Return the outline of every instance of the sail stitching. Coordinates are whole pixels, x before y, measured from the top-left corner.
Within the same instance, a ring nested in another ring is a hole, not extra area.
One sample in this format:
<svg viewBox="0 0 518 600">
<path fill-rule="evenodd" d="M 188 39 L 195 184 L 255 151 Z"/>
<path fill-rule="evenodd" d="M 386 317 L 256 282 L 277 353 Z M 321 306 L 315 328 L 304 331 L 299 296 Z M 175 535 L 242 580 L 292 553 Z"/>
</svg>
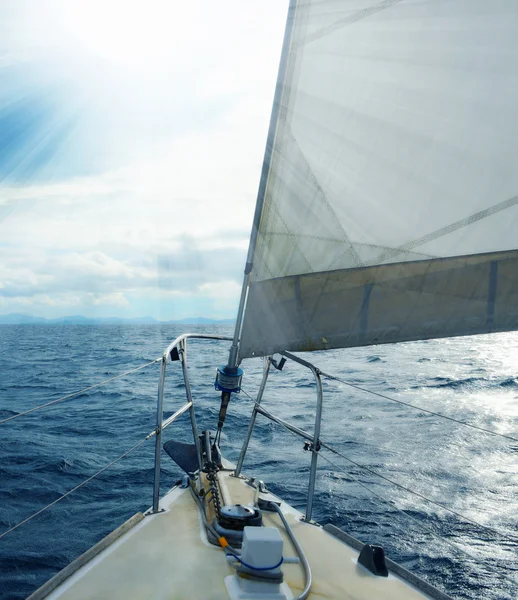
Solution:
<svg viewBox="0 0 518 600">
<path fill-rule="evenodd" d="M 362 262 L 340 221 L 327 197 L 312 168 L 302 150 L 291 128 L 287 128 L 287 134 L 294 144 L 301 158 L 304 167 L 315 187 L 320 201 L 325 205 L 331 214 L 336 220 L 337 224 L 343 236 L 342 242 L 348 247 L 343 252 L 351 252 L 354 266 L 361 266 Z M 296 235 L 302 238 L 307 236 L 301 236 L 298 232 Z"/>
<path fill-rule="evenodd" d="M 353 242 L 356 247 L 375 249 L 386 251 L 392 250 L 394 249 L 389 246 L 378 244 L 372 244 L 360 242 Z M 408 252 L 410 253 L 419 255 L 423 257 L 423 259 L 437 259 L 442 257 L 429 253 L 427 253 L 416 251 Z"/>
<path fill-rule="evenodd" d="M 467 295 L 464 299 L 465 304 L 475 301 L 483 302 L 483 300 L 477 300 L 476 294 L 478 286 L 476 285 L 471 288 L 471 292 L 468 297 Z M 451 313 L 449 317 L 445 321 L 445 328 L 449 327 L 450 323 L 454 321 L 456 317 L 455 313 Z M 454 297 L 459 299 L 461 298 L 457 294 L 453 294 L 447 293 L 449 294 L 436 294 L 437 297 L 441 297 L 445 296 Z M 431 264 L 427 267 L 427 273 L 431 265 Z"/>
<path fill-rule="evenodd" d="M 404 331 L 422 300 L 425 295 L 429 296 L 431 292 L 425 292 L 424 287 L 430 271 L 432 267 L 432 263 L 428 262 L 425 270 L 421 277 L 421 282 L 419 288 L 414 290 L 408 290 L 418 294 L 418 299 L 414 303 L 412 307 L 408 312 L 406 318 L 399 328 L 399 332 Z M 452 294 L 433 294 L 434 297 L 441 296 L 451 297 Z M 378 284 L 382 287 L 392 287 L 386 285 L 386 282 Z M 449 323 L 452 317 L 446 321 Z"/>
<path fill-rule="evenodd" d="M 292 37 L 290 52 L 287 57 L 286 68 L 284 76 L 284 81 L 278 79 L 277 86 L 282 85 L 282 90 L 278 102 L 278 113 L 276 131 L 272 142 L 269 160 L 269 170 L 265 193 L 265 202 L 263 208 L 263 212 L 259 226 L 258 240 L 263 246 L 270 247 L 267 239 L 269 222 L 273 218 L 277 216 L 285 228 L 288 232 L 288 227 L 280 215 L 273 201 L 271 193 L 272 184 L 271 177 L 274 170 L 276 155 L 282 158 L 281 154 L 278 147 L 278 139 L 283 137 L 283 133 L 287 126 L 287 118 L 292 102 L 291 96 L 293 91 L 296 90 L 295 81 L 297 77 L 296 71 L 297 65 L 297 54 L 293 39 Z M 271 278 L 273 275 L 266 259 L 266 252 L 260 254 L 260 262 Z M 294 10 L 292 15 L 293 21 L 293 28 L 302 15 L 293 3 Z M 282 160 L 279 160 L 279 167 L 283 170 Z"/>
<path fill-rule="evenodd" d="M 298 233 L 288 232 L 268 232 L 268 235 L 272 236 L 276 236 L 283 237 L 281 236 L 303 239 L 310 239 L 332 243 L 343 244 L 343 239 L 331 238 L 322 236 L 308 235 Z"/>
<path fill-rule="evenodd" d="M 284 273 L 288 259 L 293 253 L 295 249 L 299 249 L 298 245 L 294 245 L 290 252 L 285 256 L 285 260 L 280 269 L 280 276 L 284 275 Z M 275 214 L 277 218 L 288 231 L 289 229 L 285 221 L 281 215 L 279 211 L 273 203 L 270 208 Z M 313 271 L 313 267 L 309 262 L 304 254 L 300 252 L 301 256 L 307 267 L 309 271 Z M 267 231 L 262 234 L 265 241 L 267 237 L 272 237 L 272 232 Z M 268 273 L 272 276 L 271 270 L 267 267 Z M 293 234 L 294 237 L 297 237 L 296 234 Z M 265 265 L 266 267 L 266 260 Z"/>
<path fill-rule="evenodd" d="M 313 325 L 313 321 L 317 312 L 318 312 L 321 299 L 327 294 L 328 286 L 330 282 L 330 276 L 328 275 L 325 280 L 321 288 L 319 296 L 317 301 L 315 302 L 313 311 L 312 312 L 310 318 L 309 318 L 304 331 L 305 336 L 307 337 L 307 331 L 309 327 Z M 300 281 L 300 274 L 298 278 Z"/>
<path fill-rule="evenodd" d="M 295 243 L 290 252 L 286 254 L 285 259 L 280 269 L 280 274 L 285 274 L 286 264 L 288 262 L 288 258 L 292 256 L 295 249 L 299 250 L 301 256 L 307 267 L 308 271 L 313 271 L 313 267 L 309 262 L 307 258 L 297 245 Z M 282 216 L 276 205 L 272 202 L 270 208 L 271 211 L 275 214 L 277 218 L 282 224 L 288 233 L 290 230 L 285 220 Z M 276 149 L 279 157 L 279 167 L 283 172 L 288 162 L 282 154 L 279 148 Z M 285 119 L 283 120 L 284 129 L 287 133 L 288 137 L 292 137 L 291 131 Z M 265 235 L 271 236 L 273 232 L 265 232 Z M 297 237 L 297 234 L 293 234 L 293 237 Z M 271 273 L 271 272 L 270 269 L 267 270 Z"/>
<path fill-rule="evenodd" d="M 380 255 L 375 259 L 366 263 L 366 265 L 373 265 L 381 263 L 389 258 L 393 258 L 431 241 L 432 241 L 479 221 L 518 204 L 518 195 L 496 204 L 488 208 L 473 214 L 460 220 L 454 222 L 437 230 L 384 253 Z"/>
<path fill-rule="evenodd" d="M 333 272 L 328 272 L 321 289 L 318 300 L 315 303 L 314 308 L 310 317 L 308 321 L 308 326 L 312 325 L 315 316 L 319 310 L 319 305 L 322 298 L 327 294 L 328 286 L 331 281 L 333 277 Z M 357 312 L 352 324 L 350 328 L 349 336 L 357 329 L 361 319 L 364 316 L 363 311 L 363 304 Z M 371 288 L 368 293 L 368 300 L 370 304 L 370 296 L 374 282 L 370 282 Z M 307 327 L 305 328 L 305 335 L 307 331 Z M 300 279 L 300 275 L 297 277 Z M 365 294 L 364 298 L 365 301 Z"/>
<path fill-rule="evenodd" d="M 279 237 L 290 237 L 304 239 L 309 239 L 338 244 L 343 244 L 343 239 L 320 236 L 302 234 L 290 232 L 282 232 L 269 231 L 265 235 L 272 237 L 276 236 Z M 376 249 L 386 251 L 391 251 L 395 249 L 388 246 L 355 242 L 350 241 L 352 247 L 359 248 L 365 248 Z M 433 254 L 416 251 L 408 251 L 408 254 L 415 254 L 420 256 L 424 259 L 437 259 L 442 257 Z M 333 262 L 331 266 L 336 263 L 339 258 L 341 258 L 346 251 L 345 251 L 337 257 Z M 331 268 L 326 270 L 332 270 Z"/>
<path fill-rule="evenodd" d="M 263 247 L 270 248 L 269 237 L 269 232 L 263 230 L 269 226 L 269 224 L 273 210 L 272 201 L 270 192 L 267 190 L 264 203 L 261 221 L 261 225 L 258 236 L 257 248 L 260 249 Z M 254 258 L 255 266 L 255 275 L 258 271 L 257 267 L 261 265 L 264 270 L 271 278 L 273 275 L 267 263 L 266 258 L 267 253 L 264 250 L 256 251 Z"/>
<path fill-rule="evenodd" d="M 356 242 L 352 242 L 355 248 L 359 248 L 363 247 L 388 251 L 393 249 L 389 247 L 381 245 L 369 244 L 362 243 Z M 406 252 L 401 253 L 410 255 L 415 254 L 420 256 L 423 260 L 440 258 L 438 256 L 421 252 L 415 251 L 410 251 Z M 344 251 L 335 258 L 329 266 L 329 270 L 334 270 L 334 267 L 346 253 L 346 251 Z M 372 265 L 372 262 L 366 261 L 363 266 L 367 266 Z M 342 266 L 337 268 L 343 268 Z"/>
<path fill-rule="evenodd" d="M 296 45 L 296 47 L 304 45 L 330 34 L 339 29 L 355 23 L 376 13 L 391 7 L 403 0 L 386 0 L 383 2 L 375 6 L 362 10 L 347 17 L 339 20 L 332 24 L 314 32 L 301 39 Z"/>
<path fill-rule="evenodd" d="M 497 288 L 498 280 L 498 261 L 491 261 L 490 266 L 488 291 L 487 310 L 487 324 L 490 329 L 492 328 L 494 324 Z"/>
</svg>

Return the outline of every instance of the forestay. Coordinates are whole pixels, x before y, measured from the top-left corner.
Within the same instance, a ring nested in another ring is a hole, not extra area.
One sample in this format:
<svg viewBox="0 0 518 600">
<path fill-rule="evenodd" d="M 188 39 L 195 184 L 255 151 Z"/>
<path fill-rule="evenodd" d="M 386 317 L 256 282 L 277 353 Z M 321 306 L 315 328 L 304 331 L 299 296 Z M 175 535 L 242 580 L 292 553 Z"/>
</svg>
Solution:
<svg viewBox="0 0 518 600">
<path fill-rule="evenodd" d="M 518 2 L 513 0 L 292 0 L 285 52 L 288 60 L 282 69 L 259 201 L 262 209 L 242 333 L 240 357 L 262 355 L 280 350 L 314 350 L 518 329 Z"/>
</svg>

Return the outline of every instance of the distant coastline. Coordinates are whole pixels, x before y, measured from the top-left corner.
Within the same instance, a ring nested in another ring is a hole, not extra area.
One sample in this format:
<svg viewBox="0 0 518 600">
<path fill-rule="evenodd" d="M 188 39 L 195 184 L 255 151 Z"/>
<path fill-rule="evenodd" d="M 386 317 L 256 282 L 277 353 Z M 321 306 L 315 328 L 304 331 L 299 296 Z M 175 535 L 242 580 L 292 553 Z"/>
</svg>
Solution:
<svg viewBox="0 0 518 600">
<path fill-rule="evenodd" d="M 4 315 L 0 315 L 0 325 L 90 325 L 115 325 L 120 324 L 157 325 L 232 325 L 235 323 L 235 319 L 231 318 L 225 319 L 213 319 L 202 317 L 187 318 L 175 320 L 160 321 L 152 317 L 122 318 L 115 317 L 99 318 L 90 318 L 79 315 L 54 318 L 52 319 L 16 313 L 12 313 Z"/>
</svg>

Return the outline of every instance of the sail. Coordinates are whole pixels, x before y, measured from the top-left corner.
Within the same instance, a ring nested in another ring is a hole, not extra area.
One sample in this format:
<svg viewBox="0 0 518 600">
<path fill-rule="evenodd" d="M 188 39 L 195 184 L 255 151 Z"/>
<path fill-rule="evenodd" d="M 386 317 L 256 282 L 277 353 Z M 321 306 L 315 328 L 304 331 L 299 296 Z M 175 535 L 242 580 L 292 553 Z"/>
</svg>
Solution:
<svg viewBox="0 0 518 600">
<path fill-rule="evenodd" d="M 518 329 L 518 2 L 514 0 L 303 0 L 292 2 L 284 51 L 287 58 L 280 72 L 274 112 L 275 126 L 270 133 L 260 194 L 261 211 L 241 338 L 240 358 L 286 350 L 314 350 Z"/>
</svg>

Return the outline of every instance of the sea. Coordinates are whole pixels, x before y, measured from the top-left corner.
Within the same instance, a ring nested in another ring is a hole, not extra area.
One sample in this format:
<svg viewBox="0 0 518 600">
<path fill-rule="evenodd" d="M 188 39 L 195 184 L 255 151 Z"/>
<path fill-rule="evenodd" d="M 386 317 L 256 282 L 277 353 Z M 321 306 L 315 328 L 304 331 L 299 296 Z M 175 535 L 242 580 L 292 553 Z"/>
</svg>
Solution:
<svg viewBox="0 0 518 600">
<path fill-rule="evenodd" d="M 340 453 L 320 452 L 313 518 L 322 524 L 333 523 L 364 542 L 383 545 L 387 555 L 457 599 L 509 600 L 518 598 L 518 441 L 518 410 L 518 335 L 514 333 L 417 342 L 305 354 L 304 358 L 347 383 L 325 378 L 322 438 Z M 58 403 L 0 424 L 0 534 L 48 505 L 136 445 L 155 428 L 159 364 L 154 363 L 138 371 Z M 184 328 L 171 325 L 4 325 L 0 327 L 0 421 L 37 406 L 84 389 L 153 361 Z M 24 599 L 44 582 L 135 513 L 147 509 L 152 501 L 154 438 L 144 444 L 72 494 L 0 539 L 0 599 Z M 269 489 L 303 511 L 306 506 L 310 453 L 304 451 L 304 440 L 259 416 L 243 470 L 265 481 Z M 264 406 L 273 413 L 310 432 L 314 424 L 316 389 L 310 371 L 289 360 L 282 371 L 272 371 L 264 396 Z M 187 353 L 199 428 L 215 430 L 220 398 L 214 388 L 215 367 L 226 363 L 229 342 L 189 341 Z M 243 391 L 231 400 L 220 446 L 225 457 L 236 462 L 252 407 L 262 373 L 262 359 L 244 360 Z M 164 416 L 171 414 L 186 401 L 179 362 L 168 363 Z M 162 494 L 172 487 L 183 474 L 166 454 L 162 453 Z M 165 430 L 164 439 L 191 441 L 191 430 L 186 415 Z M 229 326 L 188 326 L 192 332 L 231 335 Z M 493 431 L 494 435 L 463 425 L 459 421 Z"/>
</svg>

